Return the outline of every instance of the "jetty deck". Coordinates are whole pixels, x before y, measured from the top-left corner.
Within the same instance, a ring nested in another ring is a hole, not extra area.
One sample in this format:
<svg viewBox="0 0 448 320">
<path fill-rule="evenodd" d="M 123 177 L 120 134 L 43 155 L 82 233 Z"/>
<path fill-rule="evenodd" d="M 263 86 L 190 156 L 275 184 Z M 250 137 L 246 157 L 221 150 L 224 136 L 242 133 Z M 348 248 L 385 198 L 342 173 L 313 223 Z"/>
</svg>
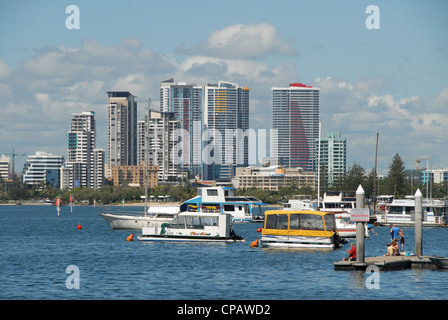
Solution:
<svg viewBox="0 0 448 320">
<path fill-rule="evenodd" d="M 429 258 L 433 256 L 421 255 L 423 256 L 386 256 L 370 257 L 366 257 L 364 263 L 353 261 L 340 261 L 334 262 L 335 270 L 350 271 L 365 271 L 368 266 L 373 265 L 378 267 L 380 271 L 412 269 L 412 268 L 419 269 L 439 269 L 432 262 Z"/>
</svg>

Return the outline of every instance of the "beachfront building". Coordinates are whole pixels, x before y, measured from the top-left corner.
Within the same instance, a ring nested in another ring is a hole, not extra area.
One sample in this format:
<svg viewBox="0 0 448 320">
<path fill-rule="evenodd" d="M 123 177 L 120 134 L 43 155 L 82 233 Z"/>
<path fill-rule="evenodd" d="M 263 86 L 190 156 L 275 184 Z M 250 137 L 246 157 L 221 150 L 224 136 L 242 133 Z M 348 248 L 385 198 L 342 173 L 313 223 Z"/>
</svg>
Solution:
<svg viewBox="0 0 448 320">
<path fill-rule="evenodd" d="M 203 107 L 203 87 L 183 82 L 175 82 L 171 79 L 160 82 L 160 112 L 173 112 L 175 120 L 179 121 L 179 126 L 176 132 L 176 137 L 179 141 L 176 145 L 178 167 L 180 172 L 187 172 L 192 176 L 202 175 L 202 145 L 203 117 L 202 113 Z"/>
<path fill-rule="evenodd" d="M 137 103 L 134 96 L 129 91 L 108 91 L 108 148 L 108 159 L 109 167 L 119 165 L 137 165 Z"/>
<path fill-rule="evenodd" d="M 83 187 L 97 189 L 103 185 L 105 152 L 103 149 L 96 149 L 96 115 L 92 110 L 80 113 L 74 113 L 72 118 L 68 135 L 68 156 L 66 165 L 61 172 L 61 189 L 67 188 L 70 190 L 79 187 Z"/>
<path fill-rule="evenodd" d="M 136 186 L 145 187 L 145 174 L 146 176 L 145 167 L 146 162 L 142 162 L 139 166 L 111 166 L 112 177 L 114 185 L 122 185 L 124 184 Z M 147 180 L 147 188 L 155 188 L 158 184 L 158 175 L 159 167 L 152 165 L 148 165 Z"/>
<path fill-rule="evenodd" d="M 9 176 L 11 164 L 11 158 L 6 156 L 7 155 L 2 154 L 0 158 L 0 181 L 3 180 L 5 181 L 9 179 Z"/>
<path fill-rule="evenodd" d="M 43 151 L 38 151 L 33 155 L 29 155 L 24 165 L 22 177 L 23 183 L 30 185 L 38 185 L 42 182 L 50 185 L 55 188 L 60 188 L 60 170 L 64 163 L 64 157 L 59 155 L 54 155 L 50 153 Z"/>
<path fill-rule="evenodd" d="M 316 176 L 314 172 L 306 171 L 301 168 L 297 167 L 292 168 L 283 166 L 278 166 L 260 167 L 251 166 L 247 167 L 242 167 L 236 168 L 236 172 L 235 179 L 239 188 L 254 188 L 272 191 L 277 191 L 283 187 L 309 187 L 315 190 L 315 182 Z"/>
<path fill-rule="evenodd" d="M 231 179 L 235 174 L 235 168 L 240 166 L 247 167 L 249 158 L 248 151 L 248 137 L 245 137 L 249 128 L 249 93 L 250 89 L 231 82 L 220 81 L 216 84 L 208 84 L 204 89 L 204 114 L 203 114 L 205 134 L 203 146 L 204 180 Z"/>
<path fill-rule="evenodd" d="M 175 138 L 175 133 L 179 128 L 180 122 L 174 118 L 174 112 L 165 112 L 150 110 L 149 117 L 145 114 L 145 120 L 138 122 L 138 138 L 139 152 L 138 154 L 139 164 L 145 162 L 146 152 L 146 147 L 148 150 L 148 165 L 158 167 L 158 181 L 177 181 L 180 173 L 178 163 L 172 158 L 172 153 L 178 142 Z"/>
<path fill-rule="evenodd" d="M 320 163 L 321 175 L 325 180 L 327 187 L 337 186 L 342 180 L 346 172 L 346 139 L 342 137 L 340 132 L 329 132 L 326 137 L 320 138 Z M 316 153 L 316 163 L 317 165 L 318 157 L 319 139 L 316 139 L 315 143 Z"/>
<path fill-rule="evenodd" d="M 272 128 L 278 132 L 273 142 L 276 149 L 282 165 L 289 167 L 300 167 L 307 171 L 316 171 L 316 162 L 314 142 L 319 136 L 319 95 L 320 89 L 300 83 L 291 83 L 289 87 L 272 87 Z"/>
</svg>

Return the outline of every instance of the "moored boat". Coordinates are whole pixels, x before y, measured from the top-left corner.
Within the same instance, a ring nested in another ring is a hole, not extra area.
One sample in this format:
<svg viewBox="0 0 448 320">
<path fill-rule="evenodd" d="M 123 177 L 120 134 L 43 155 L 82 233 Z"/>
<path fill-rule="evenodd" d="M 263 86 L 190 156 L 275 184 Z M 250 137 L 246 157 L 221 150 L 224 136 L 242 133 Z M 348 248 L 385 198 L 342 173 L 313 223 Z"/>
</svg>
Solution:
<svg viewBox="0 0 448 320">
<path fill-rule="evenodd" d="M 402 227 L 410 227 L 415 226 L 415 197 L 410 196 L 403 199 L 395 199 L 390 203 L 386 205 L 386 212 L 383 214 L 377 214 L 377 225 L 392 225 Z M 440 227 L 448 225 L 448 200 L 444 199 L 424 199 L 422 202 L 422 227 Z"/>
<path fill-rule="evenodd" d="M 429 258 L 433 264 L 439 268 L 444 269 L 448 269 L 448 259 L 447 257 L 443 257 L 433 256 L 434 257 L 429 257 Z"/>
<path fill-rule="evenodd" d="M 136 212 L 116 212 L 112 213 L 104 212 L 100 212 L 99 215 L 108 222 L 111 227 L 115 229 L 142 230 L 142 227 L 147 227 L 155 225 L 160 225 L 163 223 L 169 222 L 176 217 L 180 210 L 179 206 L 162 206 L 150 206 L 145 214 Z"/>
<path fill-rule="evenodd" d="M 308 210 L 271 210 L 265 212 L 265 218 L 264 227 L 261 231 L 261 247 L 275 248 L 320 249 L 334 249 L 340 247 L 343 242 L 337 233 L 334 213 Z"/>
<path fill-rule="evenodd" d="M 141 236 L 137 238 L 142 241 L 156 241 L 179 242 L 234 242 L 245 241 L 242 237 L 235 234 L 232 225 L 232 218 L 231 214 L 210 212 L 206 213 L 190 212 L 182 212 L 174 219 L 168 223 L 164 223 L 159 226 L 143 227 Z"/>
<path fill-rule="evenodd" d="M 195 197 L 184 202 L 180 207 L 180 212 L 204 212 L 227 213 L 231 214 L 234 222 L 262 222 L 263 220 L 262 207 L 267 205 L 256 198 L 251 196 L 235 196 L 233 188 L 223 187 L 205 187 L 201 188 L 198 188 L 198 196 Z"/>
</svg>

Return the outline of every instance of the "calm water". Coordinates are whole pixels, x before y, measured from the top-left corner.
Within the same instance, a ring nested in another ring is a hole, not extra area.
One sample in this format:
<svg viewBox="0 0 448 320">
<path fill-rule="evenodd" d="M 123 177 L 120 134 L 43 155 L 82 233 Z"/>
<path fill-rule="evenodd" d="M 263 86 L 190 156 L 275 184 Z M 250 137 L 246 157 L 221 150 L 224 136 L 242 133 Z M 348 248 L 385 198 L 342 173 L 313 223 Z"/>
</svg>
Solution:
<svg viewBox="0 0 448 320">
<path fill-rule="evenodd" d="M 246 243 L 216 244 L 142 243 L 136 239 L 127 243 L 126 238 L 132 232 L 113 230 L 97 213 L 99 208 L 87 207 L 75 207 L 73 214 L 68 207 L 63 207 L 58 219 L 55 206 L 0 206 L 0 299 L 214 299 L 244 300 L 249 299 L 340 299 L 448 299 L 448 272 L 441 270 L 412 270 L 380 272 L 380 289 L 367 289 L 366 282 L 368 275 L 360 272 L 334 271 L 333 262 L 345 257 L 348 245 L 342 249 L 331 251 L 275 251 L 249 247 L 250 243 L 260 235 L 255 231 L 261 224 L 235 224 L 236 232 L 244 236 Z M 448 256 L 448 229 L 424 228 L 423 233 L 423 253 Z M 377 234 L 366 240 L 366 256 L 383 255 L 386 251 L 386 244 L 389 239 L 389 228 L 378 227 L 374 229 Z M 66 286 L 66 268 L 71 265 L 78 266 L 80 274 L 79 289 L 68 290 Z M 414 249 L 413 228 L 404 228 L 407 249 Z M 80 223 L 82 230 L 75 228 Z"/>
</svg>

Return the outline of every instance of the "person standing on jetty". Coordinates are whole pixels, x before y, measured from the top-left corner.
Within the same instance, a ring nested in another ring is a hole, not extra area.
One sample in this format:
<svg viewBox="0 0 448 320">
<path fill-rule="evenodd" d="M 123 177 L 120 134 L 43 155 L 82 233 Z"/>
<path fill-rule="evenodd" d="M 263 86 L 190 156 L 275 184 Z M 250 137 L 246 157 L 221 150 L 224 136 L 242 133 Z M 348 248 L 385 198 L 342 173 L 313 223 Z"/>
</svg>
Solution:
<svg viewBox="0 0 448 320">
<path fill-rule="evenodd" d="M 398 241 L 400 239 L 399 234 L 399 233 L 401 229 L 398 228 L 393 225 L 390 226 L 391 241 Z"/>
</svg>

